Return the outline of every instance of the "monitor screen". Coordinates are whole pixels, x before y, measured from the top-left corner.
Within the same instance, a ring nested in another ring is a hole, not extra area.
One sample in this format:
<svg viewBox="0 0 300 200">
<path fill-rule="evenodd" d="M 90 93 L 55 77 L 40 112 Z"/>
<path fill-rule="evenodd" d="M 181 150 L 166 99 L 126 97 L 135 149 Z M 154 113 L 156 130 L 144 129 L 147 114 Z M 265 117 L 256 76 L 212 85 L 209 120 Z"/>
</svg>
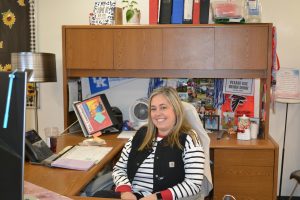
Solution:
<svg viewBox="0 0 300 200">
<path fill-rule="evenodd" d="M 4 117 L 5 113 L 9 82 L 9 76 L 10 72 L 0 72 L 0 156 L 1 160 L 0 169 L 0 199 L 4 199 L 17 200 L 23 199 L 24 165 L 24 156 L 25 110 L 26 73 L 22 72 L 16 72 L 12 87 L 12 89 L 8 119 L 7 128 L 3 128 Z"/>
</svg>

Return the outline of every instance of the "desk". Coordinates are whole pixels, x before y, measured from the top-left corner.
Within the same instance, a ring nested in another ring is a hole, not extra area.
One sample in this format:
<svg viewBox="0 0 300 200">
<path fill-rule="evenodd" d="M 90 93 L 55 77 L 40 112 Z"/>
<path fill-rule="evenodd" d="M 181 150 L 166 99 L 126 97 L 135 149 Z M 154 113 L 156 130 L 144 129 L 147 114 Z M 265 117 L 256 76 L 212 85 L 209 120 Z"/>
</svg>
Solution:
<svg viewBox="0 0 300 200">
<path fill-rule="evenodd" d="M 116 135 L 106 135 L 101 138 L 105 139 L 107 144 L 103 146 L 114 147 L 97 165 L 93 166 L 90 170 L 86 171 L 79 171 L 66 169 L 56 168 L 49 168 L 44 166 L 34 165 L 26 163 L 24 169 L 24 178 L 25 180 L 50 190 L 63 195 L 68 196 L 74 196 L 78 195 L 83 188 L 89 183 L 96 174 L 100 171 L 117 156 L 122 149 L 126 141 L 125 139 L 118 139 Z M 81 135 L 64 135 L 59 138 L 57 147 L 58 151 L 62 150 L 66 146 L 75 145 L 82 141 L 85 138 Z"/>
<path fill-rule="evenodd" d="M 215 134 L 209 134 L 211 141 L 210 147 L 211 153 L 211 159 L 214 163 L 213 169 L 214 199 L 219 200 L 226 194 L 231 194 L 238 199 L 246 199 L 250 197 L 253 199 L 263 199 L 265 200 L 276 199 L 277 178 L 278 146 L 271 138 L 262 140 L 262 139 L 245 141 L 238 140 L 233 136 L 228 139 L 226 135 L 218 141 Z M 80 192 L 102 168 L 112 160 L 121 150 L 127 139 L 117 139 L 115 135 L 107 135 L 102 138 L 106 140 L 108 146 L 114 147 L 112 151 L 98 164 L 86 172 L 56 168 L 51 168 L 35 165 L 25 164 L 25 180 L 71 198 L 78 200 L 84 199 L 87 197 L 76 197 Z M 58 141 L 58 151 L 64 147 L 70 145 L 74 145 L 83 140 L 84 138 L 78 135 L 64 135 Z M 93 200 L 97 199 L 101 200 L 101 198 L 87 198 Z"/>
<path fill-rule="evenodd" d="M 278 151 L 278 146 L 272 138 L 243 141 L 244 140 L 237 140 L 235 135 L 230 136 L 224 135 L 222 139 L 218 140 L 217 141 L 216 134 L 209 134 L 211 139 L 210 148 L 210 159 L 214 162 L 212 172 L 214 189 L 213 192 L 213 199 L 216 200 L 222 199 L 225 194 L 233 195 L 237 199 L 249 199 L 272 200 L 277 199 L 277 193 Z"/>
</svg>

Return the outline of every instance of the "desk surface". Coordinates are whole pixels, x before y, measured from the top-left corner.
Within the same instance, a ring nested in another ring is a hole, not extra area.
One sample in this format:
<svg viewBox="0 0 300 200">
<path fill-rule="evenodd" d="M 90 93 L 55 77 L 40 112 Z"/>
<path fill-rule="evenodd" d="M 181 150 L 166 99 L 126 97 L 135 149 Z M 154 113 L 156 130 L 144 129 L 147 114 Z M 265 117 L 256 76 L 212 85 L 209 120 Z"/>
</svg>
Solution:
<svg viewBox="0 0 300 200">
<path fill-rule="evenodd" d="M 80 192 L 104 166 L 111 162 L 118 154 L 121 150 L 127 140 L 125 139 L 116 139 L 117 135 L 106 135 L 101 137 L 106 140 L 107 144 L 106 146 L 110 146 L 114 148 L 108 153 L 98 164 L 93 167 L 88 171 L 80 171 L 57 168 L 50 168 L 42 166 L 28 164 L 27 162 L 25 165 L 25 180 L 50 190 L 55 192 L 79 200 L 84 199 L 87 197 L 74 197 L 80 193 Z M 216 134 L 209 134 L 211 139 L 210 148 L 213 149 L 274 149 L 276 145 L 271 139 L 265 140 L 253 140 L 245 141 L 237 140 L 235 135 L 232 136 L 226 135 L 221 139 L 219 140 L 216 139 Z M 65 135 L 58 139 L 58 152 L 66 146 L 73 145 L 77 144 L 85 138 L 80 135 Z M 87 198 L 89 199 L 98 199 L 96 198 Z"/>
<path fill-rule="evenodd" d="M 63 195 L 69 196 L 78 195 L 83 188 L 90 182 L 95 175 L 116 157 L 123 147 L 126 141 L 127 140 L 121 139 L 117 139 L 115 135 L 108 135 L 101 138 L 105 139 L 107 144 L 103 146 L 114 147 L 97 165 L 93 166 L 90 170 L 86 171 L 68 170 L 70 169 L 52 168 L 26 163 L 24 176 L 25 180 L 50 190 Z M 58 151 L 62 150 L 66 146 L 79 144 L 77 143 L 81 142 L 85 138 L 80 135 L 64 135 L 59 138 L 57 147 Z"/>
</svg>

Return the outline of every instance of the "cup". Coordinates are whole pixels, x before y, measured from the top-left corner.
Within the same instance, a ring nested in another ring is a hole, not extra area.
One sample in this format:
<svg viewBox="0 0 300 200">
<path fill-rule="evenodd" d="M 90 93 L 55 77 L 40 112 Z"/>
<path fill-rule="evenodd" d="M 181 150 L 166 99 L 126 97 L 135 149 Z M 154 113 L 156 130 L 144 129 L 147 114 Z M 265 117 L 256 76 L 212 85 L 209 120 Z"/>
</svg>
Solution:
<svg viewBox="0 0 300 200">
<path fill-rule="evenodd" d="M 251 135 L 251 139 L 256 139 L 258 134 L 259 128 L 257 123 L 251 123 L 250 128 Z"/>
<path fill-rule="evenodd" d="M 48 145 L 53 153 L 56 153 L 57 144 L 57 140 L 59 135 L 59 132 L 58 127 L 48 127 L 44 129 L 46 138 L 46 141 Z"/>
</svg>

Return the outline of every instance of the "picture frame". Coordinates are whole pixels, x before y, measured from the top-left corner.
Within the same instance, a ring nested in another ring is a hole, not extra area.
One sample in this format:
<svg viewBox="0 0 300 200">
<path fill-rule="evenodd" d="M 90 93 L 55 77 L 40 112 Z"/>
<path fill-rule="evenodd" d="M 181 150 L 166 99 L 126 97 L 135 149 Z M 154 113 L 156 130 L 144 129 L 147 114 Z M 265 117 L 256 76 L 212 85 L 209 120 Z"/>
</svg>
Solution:
<svg viewBox="0 0 300 200">
<path fill-rule="evenodd" d="M 105 94 L 101 94 L 84 100 L 80 102 L 74 102 L 73 107 L 84 134 L 86 138 L 87 137 L 98 132 L 115 125 L 118 123 L 115 117 L 114 117 L 112 109 L 107 99 Z"/>
<path fill-rule="evenodd" d="M 220 116 L 218 115 L 204 115 L 204 122 L 203 124 L 205 129 L 214 131 L 218 131 L 219 129 L 220 120 Z"/>
</svg>

